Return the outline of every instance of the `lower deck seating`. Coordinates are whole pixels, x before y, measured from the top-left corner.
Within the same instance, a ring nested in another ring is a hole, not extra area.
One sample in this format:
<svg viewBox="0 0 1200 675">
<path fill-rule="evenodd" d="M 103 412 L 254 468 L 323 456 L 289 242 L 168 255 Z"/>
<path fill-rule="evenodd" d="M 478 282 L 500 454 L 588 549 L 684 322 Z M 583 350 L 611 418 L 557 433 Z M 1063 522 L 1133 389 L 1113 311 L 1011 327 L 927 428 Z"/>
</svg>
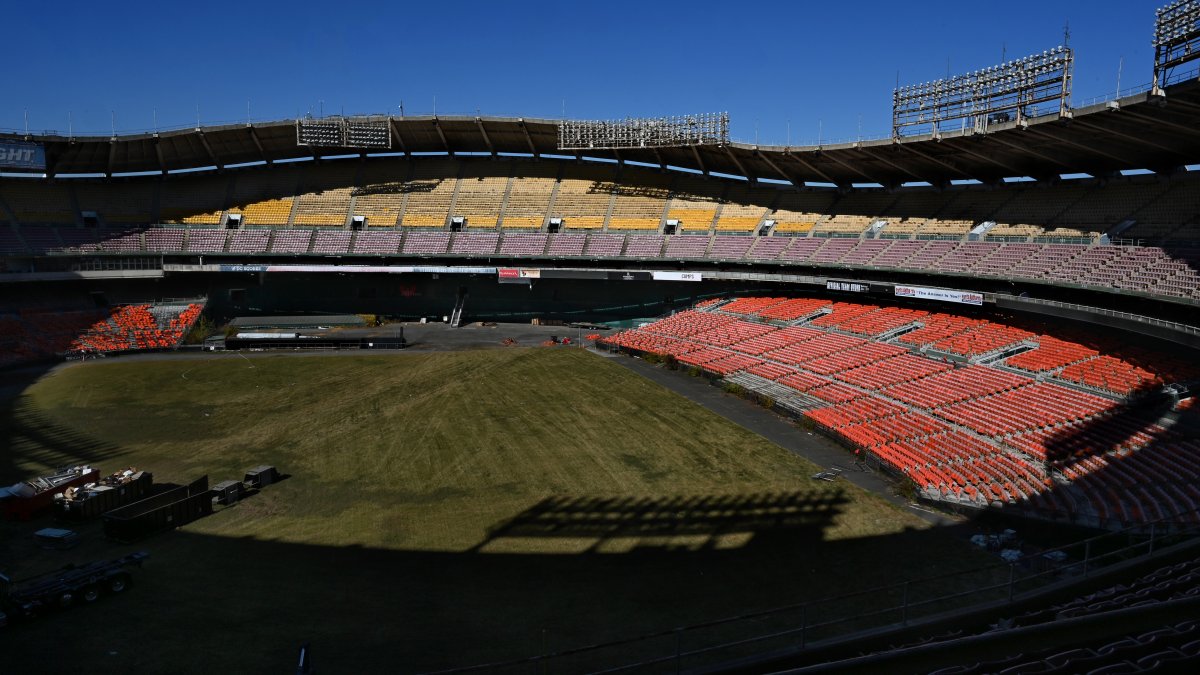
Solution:
<svg viewBox="0 0 1200 675">
<path fill-rule="evenodd" d="M 726 301 L 714 300 L 639 328 L 599 340 L 603 344 L 676 356 L 682 362 L 770 396 L 787 398 L 789 407 L 912 480 L 927 498 L 973 507 L 1004 504 L 1041 517 L 1103 527 L 1171 518 L 1200 522 L 1194 512 L 1200 498 L 1200 442 L 1157 423 L 1158 414 L 1131 413 L 1113 391 L 1105 396 L 1063 386 L 1058 381 L 1071 366 L 1116 358 L 1062 337 L 1041 336 L 1030 340 L 1023 329 L 996 321 L 937 314 L 915 317 L 898 308 L 855 303 L 835 303 L 815 298 L 744 297 Z M 977 341 L 972 351 L 1029 339 L 1017 364 L 958 364 L 920 354 L 916 349 L 957 337 Z M 873 317 L 886 327 L 916 318 L 925 323 L 923 335 L 905 342 L 915 331 L 890 339 L 870 325 Z M 1151 374 L 1157 378 L 1175 368 L 1171 355 L 1140 352 L 1121 363 L 1160 364 Z M 798 325 L 779 325 L 771 314 L 802 315 Z M 861 338 L 843 332 L 858 321 L 869 324 Z M 1044 382 L 1011 370 L 1023 364 L 1029 373 L 1051 373 Z M 1182 363 L 1177 373 L 1188 378 L 1197 370 Z"/>
<path fill-rule="evenodd" d="M 20 309 L 10 313 L 0 313 L 0 367 L 51 358 L 68 350 L 73 340 L 87 330 L 90 326 L 108 316 L 103 310 L 73 308 L 41 308 Z"/>
<path fill-rule="evenodd" d="M 168 348 L 178 345 L 202 312 L 203 304 L 191 303 L 186 305 L 167 304 L 163 305 L 145 304 L 120 306 L 113 309 L 110 315 L 94 323 L 82 334 L 72 341 L 67 351 L 77 353 L 95 353 Z"/>
</svg>

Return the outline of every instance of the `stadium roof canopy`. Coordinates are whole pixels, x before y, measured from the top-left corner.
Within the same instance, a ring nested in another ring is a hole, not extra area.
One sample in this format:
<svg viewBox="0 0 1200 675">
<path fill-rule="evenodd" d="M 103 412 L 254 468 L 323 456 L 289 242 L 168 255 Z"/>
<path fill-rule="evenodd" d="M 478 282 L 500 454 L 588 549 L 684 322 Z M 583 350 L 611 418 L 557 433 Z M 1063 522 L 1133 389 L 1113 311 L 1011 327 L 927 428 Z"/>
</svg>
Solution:
<svg viewBox="0 0 1200 675">
<path fill-rule="evenodd" d="M 942 185 L 958 179 L 990 182 L 1011 177 L 1051 178 L 1072 173 L 1104 175 L 1123 170 L 1147 169 L 1161 173 L 1200 161 L 1200 80 L 1172 85 L 1161 98 L 1146 92 L 1076 110 L 1068 117 L 1043 116 L 1020 126 L 1013 122 L 993 126 L 986 134 L 968 130 L 907 138 L 800 147 L 762 146 L 741 143 L 648 149 L 587 151 L 586 156 L 795 183 L 830 183 L 845 187 L 868 182 L 892 187 L 912 181 Z M 48 174 L 118 174 L 171 171 L 363 153 L 360 149 L 316 148 L 298 144 L 294 119 L 116 136 L 80 136 L 0 134 L 0 140 L 33 141 L 45 146 Z M 480 117 L 372 117 L 389 122 L 393 153 L 479 153 L 541 156 L 571 154 L 558 150 L 557 121 L 542 119 Z"/>
</svg>

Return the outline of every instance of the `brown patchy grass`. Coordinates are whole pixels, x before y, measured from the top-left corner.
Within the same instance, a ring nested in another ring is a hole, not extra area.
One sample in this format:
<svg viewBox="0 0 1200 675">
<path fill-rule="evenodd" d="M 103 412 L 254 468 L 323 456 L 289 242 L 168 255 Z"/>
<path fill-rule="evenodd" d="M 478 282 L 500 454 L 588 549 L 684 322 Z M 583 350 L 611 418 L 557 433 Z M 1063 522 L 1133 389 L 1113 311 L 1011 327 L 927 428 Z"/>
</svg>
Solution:
<svg viewBox="0 0 1200 675">
<path fill-rule="evenodd" d="M 106 472 L 130 464 L 153 471 L 158 481 L 183 482 L 206 472 L 215 483 L 266 462 L 293 477 L 230 509 L 143 544 L 154 556 L 127 596 L 10 630 L 0 641 L 15 663 L 39 664 L 38 650 L 54 649 L 64 665 L 87 662 L 95 670 L 263 672 L 287 667 L 299 642 L 311 639 L 322 672 L 415 671 L 521 656 L 645 632 L 980 564 L 972 551 L 873 495 L 809 479 L 815 466 L 605 359 L 572 349 L 519 349 L 410 355 L 307 358 L 270 357 L 76 365 L 47 376 L 24 392 L 3 428 L 12 465 L 26 476 L 69 461 L 93 460 Z M 83 528 L 88 541 L 76 554 L 32 553 L 22 536 L 29 525 L 0 525 L 0 561 L 20 574 L 76 557 L 115 555 L 126 548 L 103 541 L 96 527 Z M 813 508 L 781 516 L 779 504 L 792 497 L 812 501 Z M 602 512 L 570 513 L 569 500 L 606 504 Z M 638 527 L 647 510 L 669 515 L 653 531 Z"/>
</svg>

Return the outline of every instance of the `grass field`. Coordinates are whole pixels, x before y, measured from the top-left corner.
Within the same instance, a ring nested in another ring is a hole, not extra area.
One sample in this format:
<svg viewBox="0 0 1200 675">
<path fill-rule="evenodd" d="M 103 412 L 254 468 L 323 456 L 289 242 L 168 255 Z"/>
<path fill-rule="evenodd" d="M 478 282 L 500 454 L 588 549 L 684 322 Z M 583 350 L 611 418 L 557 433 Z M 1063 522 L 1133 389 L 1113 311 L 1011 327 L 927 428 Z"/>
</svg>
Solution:
<svg viewBox="0 0 1200 675">
<path fill-rule="evenodd" d="M 413 672 L 526 656 L 894 582 L 985 562 L 959 540 L 924 528 L 923 521 L 849 485 L 812 481 L 815 466 L 607 360 L 579 349 L 516 349 L 384 356 L 222 358 L 74 365 L 45 376 L 11 401 L 0 423 L 7 449 L 0 465 L 0 483 L 35 475 L 52 466 L 86 460 L 109 472 L 131 464 L 153 472 L 158 482 L 183 482 L 206 473 L 214 483 L 266 462 L 292 477 L 205 519 L 130 547 L 104 541 L 97 526 L 83 527 L 86 545 L 72 552 L 34 552 L 25 535 L 46 523 L 0 524 L 0 565 L 19 576 L 58 565 L 143 548 L 153 554 L 128 595 L 0 632 L 0 654 L 12 672 L 150 672 L 282 672 L 293 665 L 296 646 L 309 639 L 320 673 Z"/>
</svg>

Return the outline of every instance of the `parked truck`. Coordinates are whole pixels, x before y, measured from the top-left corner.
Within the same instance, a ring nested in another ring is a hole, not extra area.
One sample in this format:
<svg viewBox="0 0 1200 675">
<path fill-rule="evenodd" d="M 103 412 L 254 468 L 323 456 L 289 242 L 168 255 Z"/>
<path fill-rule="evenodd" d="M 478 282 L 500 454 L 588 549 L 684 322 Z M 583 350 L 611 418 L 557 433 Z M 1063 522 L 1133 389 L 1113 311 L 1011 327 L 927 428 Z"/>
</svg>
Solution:
<svg viewBox="0 0 1200 675">
<path fill-rule="evenodd" d="M 132 583 L 131 568 L 141 566 L 143 561 L 149 556 L 149 552 L 141 551 L 115 559 L 94 562 L 81 565 L 68 565 L 55 571 L 24 580 L 15 582 L 5 575 L 0 573 L 0 627 L 7 625 L 8 621 L 28 618 L 57 609 L 64 609 L 76 604 L 91 604 L 105 595 L 123 593 Z"/>
</svg>

